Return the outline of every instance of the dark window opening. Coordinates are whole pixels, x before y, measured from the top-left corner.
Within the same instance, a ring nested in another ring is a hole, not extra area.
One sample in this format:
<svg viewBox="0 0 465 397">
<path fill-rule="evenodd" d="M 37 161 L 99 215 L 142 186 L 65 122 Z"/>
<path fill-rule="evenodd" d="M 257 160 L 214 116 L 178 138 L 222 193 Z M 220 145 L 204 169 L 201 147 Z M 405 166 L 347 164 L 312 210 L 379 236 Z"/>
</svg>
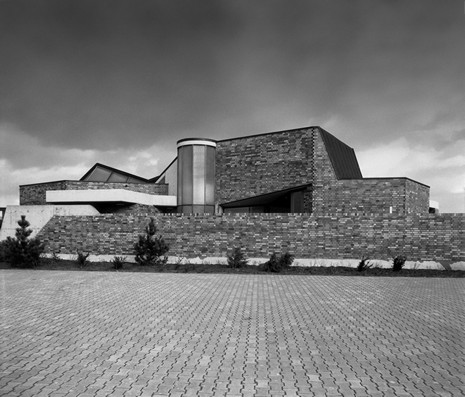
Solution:
<svg viewBox="0 0 465 397">
<path fill-rule="evenodd" d="M 281 191 L 254 197 L 222 205 L 224 213 L 301 213 L 305 212 L 304 207 L 304 189 L 296 190 L 291 190 Z"/>
</svg>

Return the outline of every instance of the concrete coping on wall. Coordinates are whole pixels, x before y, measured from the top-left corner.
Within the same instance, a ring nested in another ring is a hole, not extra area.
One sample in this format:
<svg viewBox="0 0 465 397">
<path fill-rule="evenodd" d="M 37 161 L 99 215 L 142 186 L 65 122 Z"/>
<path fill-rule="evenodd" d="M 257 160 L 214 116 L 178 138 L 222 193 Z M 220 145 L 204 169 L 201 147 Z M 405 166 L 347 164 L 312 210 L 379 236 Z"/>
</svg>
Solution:
<svg viewBox="0 0 465 397">
<path fill-rule="evenodd" d="M 292 266 L 307 267 L 340 267 L 357 268 L 361 259 L 335 259 L 313 258 L 295 258 Z M 435 270 L 460 270 L 465 270 L 465 261 L 453 263 L 447 267 L 438 262 L 432 261 L 407 261 L 402 269 L 424 270 L 422 269 Z M 227 265 L 227 257 L 192 257 L 192 258 L 172 256 L 168 256 L 168 263 L 183 265 L 187 264 L 210 265 Z M 380 259 L 373 259 L 368 262 L 375 268 L 391 269 L 393 265 L 392 262 Z M 88 258 L 89 262 L 110 262 L 115 259 L 115 255 L 94 255 L 90 254 Z M 76 260 L 76 254 L 44 254 L 43 257 L 50 258 L 58 257 L 64 260 Z M 254 266 L 258 266 L 269 260 L 269 258 L 258 257 L 248 258 L 248 264 Z M 124 256 L 124 261 L 130 263 L 135 263 L 135 255 Z"/>
<path fill-rule="evenodd" d="M 236 217 L 239 218 L 254 217 L 271 218 L 288 217 L 286 216 L 297 217 L 305 216 L 311 218 L 349 219 L 356 221 L 355 217 L 390 217 L 395 218 L 411 216 L 419 216 L 440 217 L 443 215 L 458 215 L 451 213 L 430 213 L 426 212 L 422 213 L 413 213 L 401 214 L 387 211 L 383 213 L 334 213 L 326 214 L 304 213 L 221 213 L 217 214 L 203 213 L 161 213 L 156 216 L 165 217 L 211 217 L 216 218 L 227 217 L 232 218 Z"/>
<path fill-rule="evenodd" d="M 338 179 L 341 181 L 346 182 L 355 181 L 353 182 L 362 181 L 372 181 L 393 180 L 397 180 L 410 181 L 428 188 L 430 188 L 430 186 L 418 181 L 412 179 L 408 177 L 364 177 L 359 179 L 349 178 L 344 178 Z"/>
<path fill-rule="evenodd" d="M 37 186 L 55 184 L 60 184 L 62 183 L 74 185 L 81 185 L 83 186 L 95 184 L 95 185 L 99 184 L 104 185 L 119 185 L 123 186 L 128 185 L 126 186 L 137 185 L 167 185 L 167 183 L 143 182 L 119 182 L 117 181 L 113 182 L 93 181 L 71 180 L 55 180 L 57 181 L 40 182 L 36 183 L 19 185 L 20 189 L 22 187 Z"/>
<path fill-rule="evenodd" d="M 172 207 L 177 205 L 177 197 L 175 196 L 150 194 L 123 189 L 103 189 L 93 190 L 90 189 L 86 190 L 66 190 L 46 191 L 46 199 L 47 203 L 84 203 L 107 202 L 123 202 L 147 205 L 160 206 L 167 206 Z"/>
</svg>

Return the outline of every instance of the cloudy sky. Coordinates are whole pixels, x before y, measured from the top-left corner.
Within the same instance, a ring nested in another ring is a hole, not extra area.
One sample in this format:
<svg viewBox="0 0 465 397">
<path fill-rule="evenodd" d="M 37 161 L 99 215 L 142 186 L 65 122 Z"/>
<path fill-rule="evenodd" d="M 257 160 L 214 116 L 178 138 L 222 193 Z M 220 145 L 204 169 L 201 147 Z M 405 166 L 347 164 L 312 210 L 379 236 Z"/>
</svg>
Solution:
<svg viewBox="0 0 465 397">
<path fill-rule="evenodd" d="M 219 139 L 307 126 L 319 125 L 355 149 L 364 176 L 406 176 L 431 186 L 431 199 L 439 201 L 441 212 L 465 212 L 465 16 L 463 0 L 362 0 L 162 0 L 0 0 L 0 206 L 18 203 L 18 185 L 64 179 L 79 179 L 96 161 L 149 178 L 158 175 L 175 156 L 177 139 L 195 136 Z"/>
</svg>

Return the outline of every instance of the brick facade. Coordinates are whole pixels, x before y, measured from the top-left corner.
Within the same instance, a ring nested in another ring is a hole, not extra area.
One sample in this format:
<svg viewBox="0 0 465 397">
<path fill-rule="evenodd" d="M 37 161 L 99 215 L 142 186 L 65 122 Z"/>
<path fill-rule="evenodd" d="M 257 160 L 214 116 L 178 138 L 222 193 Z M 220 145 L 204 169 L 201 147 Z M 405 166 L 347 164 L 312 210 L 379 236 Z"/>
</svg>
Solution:
<svg viewBox="0 0 465 397">
<path fill-rule="evenodd" d="M 315 216 L 307 214 L 233 214 L 219 216 L 203 215 L 159 214 L 154 216 L 159 231 L 171 246 L 170 255 L 186 257 L 210 256 L 223 257 L 236 246 L 242 246 L 249 257 L 267 257 L 273 252 L 289 251 L 298 258 L 317 258 L 350 259 L 359 258 L 363 255 L 381 259 L 400 253 L 407 255 L 409 260 L 433 260 L 445 263 L 465 260 L 465 214 L 451 214 L 397 215 L 393 214 L 362 216 Z M 149 218 L 145 215 L 107 214 L 108 215 L 74 217 L 54 216 L 38 235 L 47 245 L 47 252 L 74 254 L 79 250 L 96 255 L 133 255 L 133 247 L 138 235 L 143 233 Z"/>
<path fill-rule="evenodd" d="M 215 164 L 216 169 L 215 186 L 216 204 L 219 205 L 252 198 L 257 201 L 246 204 L 230 204 L 229 207 L 240 207 L 251 212 L 297 212 L 312 213 L 316 215 L 373 214 L 395 214 L 428 213 L 429 203 L 429 187 L 406 178 L 362 178 L 353 150 L 327 132 L 316 126 L 299 129 L 217 141 Z M 109 189 L 122 188 L 143 193 L 168 195 L 168 184 L 140 183 L 117 183 L 74 181 L 58 181 L 54 182 L 20 186 L 20 205 L 46 204 L 45 197 L 46 190 L 93 189 Z M 287 190 L 299 187 L 304 188 L 297 210 L 289 209 L 289 197 L 292 193 Z M 275 196 L 275 202 L 268 202 L 265 210 L 260 197 L 274 192 L 283 192 L 281 196 Z M 341 177 L 341 169 L 352 169 Z M 111 212 L 112 207 L 108 206 L 104 212 Z M 356 179 L 339 179 L 345 177 Z"/>
<path fill-rule="evenodd" d="M 54 181 L 56 182 L 40 183 L 28 185 L 21 185 L 19 188 L 19 201 L 20 205 L 42 205 L 47 204 L 46 199 L 46 191 L 59 190 L 65 190 L 67 181 Z"/>
<path fill-rule="evenodd" d="M 301 129 L 261 135 L 244 137 L 217 142 L 216 155 L 216 202 L 224 203 L 260 195 L 293 187 L 312 183 L 313 133 L 313 128 Z"/>
<path fill-rule="evenodd" d="M 391 212 L 395 214 L 428 213 L 429 203 L 429 187 L 406 178 L 338 179 L 320 131 L 318 127 L 308 128 L 221 141 L 217 142 L 216 168 L 217 172 L 216 183 L 216 199 L 218 203 L 225 203 L 306 184 L 312 184 L 306 190 L 304 196 L 304 212 L 320 215 L 349 214 L 383 214 Z"/>
<path fill-rule="evenodd" d="M 36 205 L 47 204 L 46 199 L 46 191 L 57 190 L 85 190 L 108 189 L 122 189 L 149 194 L 166 195 L 168 194 L 168 184 L 140 183 L 125 183 L 93 182 L 81 181 L 63 180 L 65 181 L 60 181 L 27 185 L 20 186 L 20 205 Z"/>
<path fill-rule="evenodd" d="M 315 215 L 374 214 L 383 214 L 390 213 L 402 215 L 412 213 L 427 214 L 429 207 L 429 187 L 406 178 L 380 178 L 346 179 L 338 180 L 321 136 L 316 130 L 313 136 L 314 157 L 313 190 L 313 211 Z"/>
<path fill-rule="evenodd" d="M 324 194 L 319 205 L 318 210 L 322 214 L 385 214 L 391 212 L 395 214 L 428 213 L 429 203 L 429 189 L 427 186 L 417 183 L 406 178 L 369 178 L 371 179 L 333 181 L 332 184 L 328 184 L 326 188 L 316 192 L 317 198 L 319 192 L 323 191 Z"/>
<path fill-rule="evenodd" d="M 429 209 L 430 188 L 427 186 L 411 180 L 406 178 L 405 193 L 406 197 L 405 200 L 406 204 L 406 208 L 405 213 L 428 213 Z"/>
</svg>

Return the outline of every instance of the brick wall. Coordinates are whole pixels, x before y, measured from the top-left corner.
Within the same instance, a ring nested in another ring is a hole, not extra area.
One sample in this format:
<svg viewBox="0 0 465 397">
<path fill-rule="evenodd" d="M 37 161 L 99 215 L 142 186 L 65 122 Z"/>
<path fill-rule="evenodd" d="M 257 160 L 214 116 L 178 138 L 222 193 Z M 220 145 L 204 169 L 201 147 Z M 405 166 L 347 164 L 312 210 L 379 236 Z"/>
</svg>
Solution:
<svg viewBox="0 0 465 397">
<path fill-rule="evenodd" d="M 221 141 L 217 141 L 216 162 L 216 202 L 224 203 L 288 188 L 307 184 L 312 182 L 312 140 L 313 128 L 294 130 Z"/>
<path fill-rule="evenodd" d="M 65 190 L 67 181 L 56 181 L 54 182 L 42 183 L 27 185 L 21 185 L 19 188 L 19 197 L 20 205 L 39 205 L 46 204 L 46 191 L 59 190 Z"/>
<path fill-rule="evenodd" d="M 312 137 L 313 139 L 313 154 L 314 158 L 313 181 L 313 213 L 317 215 L 323 215 L 329 210 L 334 209 L 334 204 L 333 204 L 328 208 L 327 203 L 329 202 L 334 203 L 334 189 L 338 182 L 338 181 L 320 133 L 315 132 Z"/>
<path fill-rule="evenodd" d="M 92 182 L 82 181 L 68 181 L 60 181 L 27 185 L 20 186 L 20 205 L 35 205 L 46 204 L 46 191 L 57 190 L 85 190 L 108 189 L 122 189 L 151 194 L 164 195 L 168 194 L 168 184 L 122 183 Z"/>
<path fill-rule="evenodd" d="M 401 215 L 411 213 L 428 213 L 429 201 L 429 188 L 406 178 L 369 178 L 371 179 L 351 180 L 344 180 L 334 181 L 324 189 L 324 199 L 320 202 L 319 210 L 323 214 L 340 214 L 355 213 L 377 214 L 389 213 L 392 208 L 392 213 Z"/>
<path fill-rule="evenodd" d="M 314 216 L 307 214 L 225 214 L 221 216 L 203 215 L 161 214 L 154 216 L 159 231 L 171 246 L 170 255 L 187 257 L 208 256 L 225 256 L 235 246 L 243 246 L 249 257 L 267 257 L 273 252 L 288 251 L 300 258 L 359 258 L 363 255 L 381 259 L 400 253 L 407 255 L 409 260 L 434 260 L 444 262 L 465 261 L 465 214 L 386 215 L 368 216 Z M 142 234 L 148 221 L 148 215 L 108 215 L 73 217 L 54 216 L 38 235 L 47 245 L 47 252 L 75 254 L 78 249 L 97 255 L 133 255 L 132 248 L 138 234 Z"/>
<path fill-rule="evenodd" d="M 392 213 L 401 215 L 412 213 L 428 213 L 429 203 L 429 187 L 407 178 L 375 178 L 338 180 L 335 173 L 320 133 L 313 134 L 314 160 L 313 189 L 313 210 L 315 215 L 344 214 L 387 214 L 392 206 Z"/>
<path fill-rule="evenodd" d="M 152 216 L 152 215 L 156 215 L 161 213 L 163 212 L 159 209 L 153 206 L 140 204 L 133 204 L 125 206 L 120 206 L 111 210 L 110 212 L 116 214 L 123 214 L 127 215 L 132 214 L 142 214 Z"/>
<path fill-rule="evenodd" d="M 406 213 L 428 213 L 429 209 L 430 188 L 429 187 L 411 180 L 407 178 L 406 183 Z"/>
</svg>

